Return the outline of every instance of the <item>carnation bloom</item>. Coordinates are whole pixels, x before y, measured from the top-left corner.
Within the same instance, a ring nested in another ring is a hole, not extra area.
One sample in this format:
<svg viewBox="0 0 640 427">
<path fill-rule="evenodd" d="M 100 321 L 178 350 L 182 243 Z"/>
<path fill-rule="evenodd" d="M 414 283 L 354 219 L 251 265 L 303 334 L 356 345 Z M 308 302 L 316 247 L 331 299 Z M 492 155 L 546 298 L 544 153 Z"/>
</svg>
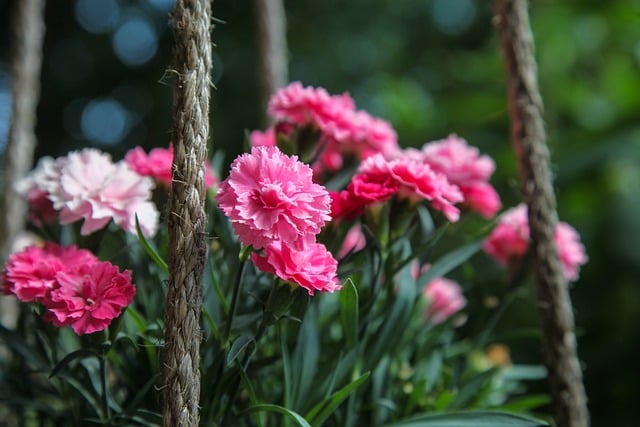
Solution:
<svg viewBox="0 0 640 427">
<path fill-rule="evenodd" d="M 348 231 L 343 241 L 340 249 L 338 253 L 338 258 L 341 259 L 345 257 L 351 253 L 357 252 L 363 249 L 366 245 L 366 238 L 364 234 L 360 225 L 356 224 L 351 227 Z"/>
<path fill-rule="evenodd" d="M 129 271 L 120 272 L 117 267 L 108 262 L 97 262 L 89 264 L 82 264 L 71 269 L 59 271 L 55 276 L 60 286 L 50 292 L 50 296 L 42 301 L 49 312 L 46 318 L 59 327 L 70 325 L 78 335 L 88 334 L 103 330 L 108 327 L 112 320 L 120 315 L 123 308 L 130 304 L 134 297 L 136 292 L 135 286 L 131 283 L 131 275 Z"/>
<path fill-rule="evenodd" d="M 528 249 L 530 234 L 527 213 L 527 208 L 525 204 L 521 204 L 505 212 L 500 218 L 498 223 L 486 240 L 483 246 L 484 251 L 493 257 L 501 266 L 507 266 L 525 255 Z M 588 259 L 585 249 L 576 230 L 567 223 L 559 222 L 554 232 L 554 238 L 565 278 L 569 281 L 574 281 L 578 279 L 580 266 L 586 263 Z"/>
<path fill-rule="evenodd" d="M 466 304 L 466 300 L 458 283 L 445 278 L 436 278 L 427 284 L 423 292 L 426 299 L 428 300 L 429 304 L 424 314 L 425 318 L 430 322 L 436 324 L 440 324 L 462 309 Z"/>
<path fill-rule="evenodd" d="M 149 200 L 154 182 L 149 178 L 143 177 L 132 171 L 125 162 L 113 163 L 109 155 L 94 149 L 85 149 L 57 159 L 55 164 L 38 183 L 38 187 L 45 190 L 55 209 L 59 210 L 60 222 L 65 224 L 84 219 L 80 234 L 86 235 L 104 227 L 112 220 L 127 232 L 136 233 L 135 217 L 137 214 L 143 234 L 150 236 L 155 234 L 158 224 L 158 213 L 153 203 Z"/>
<path fill-rule="evenodd" d="M 496 191 L 488 182 L 495 169 L 495 163 L 489 156 L 481 155 L 476 147 L 469 146 L 465 140 L 455 135 L 450 135 L 447 139 L 427 143 L 421 148 L 422 160 L 430 166 L 434 171 L 442 173 L 447 176 L 448 180 L 459 187 L 464 196 L 465 204 L 485 217 L 492 217 L 500 208 L 500 198 Z"/>
<path fill-rule="evenodd" d="M 220 185 L 216 199 L 220 207 L 230 220 L 235 232 L 243 244 L 258 249 L 266 246 L 274 240 L 280 240 L 287 245 L 294 245 L 299 249 L 308 243 L 312 243 L 326 221 L 330 219 L 330 198 L 326 188 L 312 182 L 312 172 L 310 167 L 300 162 L 296 156 L 287 156 L 274 147 L 253 147 L 250 154 L 243 154 L 233 162 L 229 176 Z"/>
<path fill-rule="evenodd" d="M 298 285 L 306 289 L 309 295 L 313 295 L 315 291 L 332 292 L 341 288 L 337 276 L 337 262 L 325 246 L 319 243 L 311 243 L 301 250 L 297 250 L 279 241 L 274 241 L 264 248 L 264 257 L 256 253 L 252 253 L 252 259 L 255 265 L 262 271 L 274 274 L 281 279 Z"/>
<path fill-rule="evenodd" d="M 287 122 L 302 126 L 310 125 L 322 132 L 323 144 L 320 160 L 321 167 L 316 167 L 317 172 L 325 169 L 333 172 L 342 167 L 343 159 L 343 154 L 352 154 L 362 159 L 379 152 L 387 155 L 399 149 L 397 142 L 397 135 L 389 123 L 381 119 L 373 117 L 365 111 L 356 110 L 354 100 L 346 93 L 339 95 L 330 95 L 324 88 L 303 87 L 300 82 L 293 82 L 288 86 L 277 91 L 270 100 L 268 107 L 269 114 L 278 120 Z"/>
<path fill-rule="evenodd" d="M 97 258 L 90 252 L 73 246 L 63 247 L 51 242 L 47 242 L 42 246 L 30 246 L 22 251 L 10 255 L 7 261 L 4 273 L 4 282 L 3 289 L 4 293 L 13 294 L 22 302 L 33 302 L 47 297 L 50 291 L 59 287 L 56 277 L 57 273 L 75 265 L 82 265 L 97 262 Z"/>
<path fill-rule="evenodd" d="M 142 176 L 148 176 L 168 187 L 172 184 L 172 168 L 174 153 L 172 144 L 167 148 L 152 148 L 148 154 L 140 147 L 136 147 L 130 150 L 125 156 L 125 161 L 133 171 Z M 205 185 L 207 189 L 211 188 L 216 185 L 217 180 L 209 163 L 205 162 Z"/>
<path fill-rule="evenodd" d="M 251 146 L 276 146 L 276 136 L 275 131 L 273 127 L 272 127 L 263 132 L 256 130 L 251 132 L 249 138 Z"/>
</svg>

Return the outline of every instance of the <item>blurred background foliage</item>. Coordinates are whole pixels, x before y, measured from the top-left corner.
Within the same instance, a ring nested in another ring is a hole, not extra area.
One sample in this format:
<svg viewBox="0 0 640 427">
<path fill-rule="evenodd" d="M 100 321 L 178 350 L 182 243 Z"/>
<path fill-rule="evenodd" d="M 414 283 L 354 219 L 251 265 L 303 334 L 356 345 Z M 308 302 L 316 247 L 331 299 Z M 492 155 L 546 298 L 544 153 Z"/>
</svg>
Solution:
<svg viewBox="0 0 640 427">
<path fill-rule="evenodd" d="M 640 250 L 640 0 L 596 1 L 533 1 L 531 17 L 536 39 L 538 64 L 561 219 L 580 230 L 590 258 L 573 290 L 579 343 L 594 426 L 637 426 L 637 393 L 640 389 Z M 416 146 L 455 132 L 493 157 L 499 165 L 492 181 L 502 195 L 505 208 L 519 203 L 517 169 L 509 140 L 509 129 L 502 64 L 492 20 L 492 2 L 476 0 L 329 0 L 323 1 L 287 0 L 290 79 L 325 87 L 332 93 L 350 92 L 358 106 L 392 122 L 404 146 Z M 47 28 L 37 131 L 39 142 L 36 156 L 61 155 L 72 149 L 91 145 L 109 152 L 118 160 L 132 146 L 165 146 L 169 143 L 172 90 L 172 35 L 167 23 L 173 0 L 78 0 L 47 2 Z M 255 19 L 251 0 L 215 0 L 214 15 L 225 22 L 215 29 L 214 82 L 211 148 L 225 152 L 224 166 L 241 150 L 245 130 L 260 128 Z M 493 339 L 509 346 L 513 360 L 525 363 L 540 363 L 539 336 L 535 333 L 537 314 L 530 287 L 519 294 L 496 330 Z M 0 141 L 0 154 L 4 149 L 10 119 L 9 32 L 13 0 L 0 0 Z M 505 275 L 480 254 L 474 265 L 480 287 L 471 288 L 468 328 L 481 328 L 484 319 L 473 319 L 474 306 L 492 305 Z"/>
</svg>

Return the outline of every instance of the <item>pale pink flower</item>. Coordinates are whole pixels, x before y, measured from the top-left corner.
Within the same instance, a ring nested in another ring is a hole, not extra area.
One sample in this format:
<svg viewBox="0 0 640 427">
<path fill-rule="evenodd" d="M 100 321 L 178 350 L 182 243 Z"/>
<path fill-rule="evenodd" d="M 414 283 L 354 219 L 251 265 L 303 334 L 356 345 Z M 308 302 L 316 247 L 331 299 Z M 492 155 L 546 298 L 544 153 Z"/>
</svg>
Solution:
<svg viewBox="0 0 640 427">
<path fill-rule="evenodd" d="M 526 254 L 529 245 L 530 233 L 527 214 L 527 208 L 525 204 L 521 204 L 505 212 L 500 218 L 497 225 L 487 238 L 483 246 L 484 251 L 495 259 L 500 264 L 506 267 Z M 585 249 L 576 230 L 565 222 L 559 222 L 554 232 L 554 239 L 565 277 L 569 281 L 574 281 L 578 279 L 580 266 L 585 264 L 588 260 Z"/>
<path fill-rule="evenodd" d="M 81 151 L 71 152 L 65 157 L 57 158 L 55 168 L 51 169 L 38 185 L 47 191 L 55 209 L 59 210 L 60 222 L 65 224 L 84 219 L 81 234 L 86 235 L 104 227 L 112 220 L 123 229 L 136 234 L 135 218 L 137 214 L 143 234 L 153 236 L 158 228 L 158 212 L 150 199 L 153 182 L 150 178 L 140 176 L 129 168 L 125 162 L 112 163 L 110 156 L 95 149 L 85 149 Z"/>
<path fill-rule="evenodd" d="M 229 176 L 220 185 L 216 199 L 220 207 L 230 220 L 234 230 L 243 244 L 258 249 L 263 247 L 275 240 L 280 240 L 299 249 L 305 245 L 314 242 L 323 225 L 330 219 L 330 196 L 323 186 L 313 183 L 311 167 L 299 162 L 297 156 L 287 156 L 274 147 L 253 147 L 250 154 L 243 154 L 233 162 Z"/>
<path fill-rule="evenodd" d="M 425 318 L 430 322 L 434 324 L 438 324 L 442 323 L 461 310 L 466 304 L 466 300 L 459 284 L 454 281 L 444 278 L 436 278 L 426 285 L 423 292 L 425 297 L 428 301 L 428 306 L 424 314 Z"/>
<path fill-rule="evenodd" d="M 94 333 L 103 330 L 108 327 L 112 320 L 119 316 L 124 308 L 132 302 L 136 292 L 135 286 L 131 282 L 131 273 L 127 270 L 121 273 L 117 267 L 108 262 L 97 262 L 89 264 L 82 264 L 70 269 L 59 271 L 55 276 L 60 286 L 50 292 L 49 297 L 42 301 L 49 312 L 45 318 L 59 327 L 70 325 L 78 335 Z"/>
<path fill-rule="evenodd" d="M 24 178 L 16 182 L 15 187 L 16 192 L 26 198 L 28 202 L 29 210 L 28 216 L 30 222 L 37 226 L 52 222 L 56 218 L 57 214 L 52 202 L 49 198 L 49 193 L 39 185 L 49 173 L 55 169 L 55 160 L 50 157 L 42 157 L 39 161 L 36 167 Z"/>
<path fill-rule="evenodd" d="M 358 252 L 363 249 L 366 245 L 366 238 L 362 230 L 362 227 L 358 224 L 354 224 L 348 231 L 343 241 L 337 257 L 339 259 L 341 259 L 352 253 Z"/>
<path fill-rule="evenodd" d="M 478 149 L 467 144 L 465 140 L 452 133 L 448 138 L 428 143 L 422 147 L 422 159 L 435 171 L 445 174 L 449 181 L 459 187 L 463 194 L 465 199 L 464 203 L 485 217 L 492 217 L 501 207 L 499 195 L 488 182 L 495 169 L 495 163 L 489 156 L 480 154 Z"/>
<path fill-rule="evenodd" d="M 311 243 L 301 250 L 297 250 L 279 241 L 275 241 L 264 248 L 264 257 L 254 252 L 251 257 L 255 265 L 262 271 L 274 274 L 282 280 L 296 284 L 306 289 L 309 295 L 313 295 L 315 291 L 332 292 L 341 288 L 337 275 L 337 262 L 325 246 L 319 243 Z"/>
<path fill-rule="evenodd" d="M 50 291 L 59 287 L 56 277 L 57 273 L 76 265 L 90 264 L 97 262 L 97 258 L 89 251 L 72 246 L 63 247 L 51 242 L 47 242 L 42 246 L 30 246 L 22 251 L 10 255 L 5 266 L 3 289 L 4 293 L 15 295 L 21 302 L 33 302 L 47 297 Z"/>
<path fill-rule="evenodd" d="M 136 147 L 130 150 L 125 156 L 125 161 L 133 171 L 142 176 L 148 176 L 153 178 L 167 187 L 170 187 L 172 180 L 172 168 L 174 153 L 172 143 L 168 148 L 152 148 L 148 154 L 140 147 Z M 205 161 L 205 185 L 207 189 L 214 187 L 218 181 L 209 163 Z"/>
</svg>

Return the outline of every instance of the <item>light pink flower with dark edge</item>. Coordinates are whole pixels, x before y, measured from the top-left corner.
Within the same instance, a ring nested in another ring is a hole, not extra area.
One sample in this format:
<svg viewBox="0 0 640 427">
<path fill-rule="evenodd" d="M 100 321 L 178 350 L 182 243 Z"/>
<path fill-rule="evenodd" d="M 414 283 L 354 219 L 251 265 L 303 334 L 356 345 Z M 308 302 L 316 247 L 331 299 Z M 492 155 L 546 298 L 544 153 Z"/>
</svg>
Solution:
<svg viewBox="0 0 640 427">
<path fill-rule="evenodd" d="M 7 261 L 4 272 L 3 292 L 7 294 L 13 294 L 22 302 L 33 302 L 47 297 L 50 292 L 59 287 L 56 276 L 58 272 L 63 271 L 74 266 L 94 263 L 99 260 L 89 251 L 72 246 L 63 247 L 51 242 L 47 242 L 42 246 L 30 246 L 20 252 L 10 255 Z"/>
<path fill-rule="evenodd" d="M 428 306 L 424 314 L 426 320 L 434 324 L 439 324 L 445 321 L 465 307 L 466 301 L 461 288 L 457 282 L 444 278 L 436 278 L 426 285 L 423 292 L 425 297 L 428 301 Z"/>
<path fill-rule="evenodd" d="M 50 157 L 43 157 L 38 162 L 37 166 L 24 178 L 16 182 L 15 186 L 15 190 L 28 200 L 29 210 L 28 218 L 31 223 L 38 226 L 52 222 L 57 217 L 57 211 L 54 209 L 52 201 L 48 198 L 49 194 L 45 189 L 41 188 L 40 184 L 48 173 L 55 170 L 55 160 Z"/>
<path fill-rule="evenodd" d="M 274 241 L 264 248 L 264 256 L 252 252 L 252 261 L 262 271 L 273 274 L 285 281 L 296 284 L 306 289 L 310 295 L 314 295 L 314 291 L 333 292 L 341 288 L 337 275 L 337 262 L 325 246 L 319 243 L 311 243 L 299 251 L 279 241 Z"/>
<path fill-rule="evenodd" d="M 527 213 L 527 207 L 524 203 L 501 214 L 497 225 L 487 238 L 483 246 L 484 251 L 495 259 L 501 265 L 505 267 L 524 256 L 528 249 L 530 234 Z M 580 266 L 584 265 L 588 260 L 585 249 L 580 240 L 579 234 L 575 229 L 565 222 L 558 222 L 554 234 L 554 238 L 559 257 L 563 268 L 563 274 L 568 281 L 574 281 L 578 279 Z"/>
<path fill-rule="evenodd" d="M 280 240 L 286 245 L 292 245 L 299 249 L 315 241 L 315 237 L 330 218 L 330 196 L 323 186 L 313 183 L 311 167 L 300 162 L 296 156 L 287 156 L 275 147 L 253 147 L 250 154 L 242 154 L 232 163 L 230 174 L 220 185 L 216 198 L 220 208 L 230 220 L 234 231 L 245 246 L 251 245 L 256 249 L 264 247 L 275 240 Z"/>
<path fill-rule="evenodd" d="M 149 178 L 141 176 L 131 170 L 125 162 L 112 163 L 110 155 L 95 149 L 85 149 L 81 151 L 71 152 L 65 157 L 57 158 L 55 166 L 37 183 L 39 187 L 47 191 L 55 209 L 59 211 L 60 223 L 65 224 L 84 219 L 80 234 L 88 235 L 104 227 L 112 220 L 123 229 L 136 234 L 135 218 L 137 214 L 143 233 L 147 236 L 152 236 L 156 233 L 158 225 L 158 212 L 150 199 L 154 181 Z"/>
<path fill-rule="evenodd" d="M 174 153 L 172 144 L 167 148 L 152 148 L 147 155 L 142 147 L 136 147 L 128 151 L 125 156 L 125 161 L 133 171 L 142 176 L 148 176 L 153 178 L 167 187 L 170 187 L 172 180 L 172 168 Z M 209 163 L 205 161 L 205 185 L 207 189 L 214 187 L 218 181 Z"/>
<path fill-rule="evenodd" d="M 127 270 L 122 272 L 115 266 L 108 262 L 97 262 L 90 264 L 83 264 L 65 271 L 59 271 L 55 276 L 60 286 L 50 292 L 49 297 L 43 300 L 43 305 L 49 310 L 45 318 L 52 322 L 55 326 L 62 327 L 70 325 L 78 335 L 88 334 L 101 331 L 108 327 L 114 318 L 119 316 L 124 308 L 130 304 L 136 293 L 136 288 L 131 282 L 131 273 Z"/>
<path fill-rule="evenodd" d="M 501 205 L 499 196 L 493 187 L 489 184 L 489 180 L 495 169 L 495 163 L 489 156 L 480 154 L 478 149 L 467 144 L 465 140 L 452 133 L 445 139 L 428 143 L 421 148 L 422 160 L 430 166 L 432 170 L 446 175 L 449 181 L 460 188 L 465 198 L 464 203 L 482 215 L 488 218 L 494 216 L 499 209 Z"/>
</svg>

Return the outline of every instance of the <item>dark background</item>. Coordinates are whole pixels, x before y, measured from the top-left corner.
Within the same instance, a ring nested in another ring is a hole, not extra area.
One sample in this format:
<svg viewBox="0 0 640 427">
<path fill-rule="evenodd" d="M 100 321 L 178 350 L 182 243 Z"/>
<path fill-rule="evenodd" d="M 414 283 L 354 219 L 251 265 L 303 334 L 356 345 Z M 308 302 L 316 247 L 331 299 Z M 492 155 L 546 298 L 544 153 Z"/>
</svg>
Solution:
<svg viewBox="0 0 640 427">
<path fill-rule="evenodd" d="M 540 83 L 545 103 L 545 116 L 555 175 L 560 217 L 579 229 L 591 260 L 572 289 L 581 355 L 594 426 L 636 426 L 640 372 L 637 356 L 640 350 L 640 83 L 640 1 L 632 0 L 571 2 L 542 0 L 534 2 L 531 19 L 536 39 Z M 505 207 L 518 204 L 517 171 L 510 143 L 502 64 L 492 20 L 492 2 L 467 0 L 317 0 L 285 1 L 287 11 L 290 79 L 327 88 L 332 93 L 350 92 L 359 107 L 393 122 L 403 146 L 416 146 L 455 132 L 493 157 L 498 166 L 492 181 L 501 193 Z M 167 146 L 169 141 L 172 81 L 169 71 L 172 57 L 172 34 L 167 25 L 172 0 L 50 0 L 47 5 L 42 88 L 37 130 L 39 141 L 37 156 L 61 155 L 72 149 L 91 145 L 112 153 L 117 160 L 132 146 Z M 215 28 L 214 79 L 211 150 L 223 150 L 225 165 L 241 150 L 244 131 L 259 128 L 260 120 L 254 5 L 248 0 L 215 0 L 213 14 L 224 22 Z M 0 156 L 4 149 L 10 113 L 8 38 L 13 1 L 0 0 L 0 139 Z M 538 338 L 507 341 L 515 361 L 539 362 Z M 518 300 L 508 315 L 536 326 L 535 305 Z M 503 334 L 511 325 L 508 316 L 501 325 Z"/>
</svg>

